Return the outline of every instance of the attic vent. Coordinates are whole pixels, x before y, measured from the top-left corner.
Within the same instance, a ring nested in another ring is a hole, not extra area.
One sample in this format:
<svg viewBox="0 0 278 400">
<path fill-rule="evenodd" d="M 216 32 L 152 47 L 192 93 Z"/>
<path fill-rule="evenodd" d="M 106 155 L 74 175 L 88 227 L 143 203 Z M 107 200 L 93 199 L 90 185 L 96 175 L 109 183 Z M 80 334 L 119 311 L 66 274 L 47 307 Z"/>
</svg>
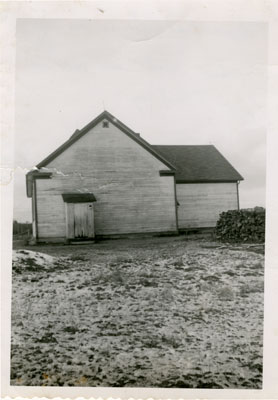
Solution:
<svg viewBox="0 0 278 400">
<path fill-rule="evenodd" d="M 102 124 L 103 129 L 104 128 L 108 128 L 109 126 L 109 122 L 107 121 L 103 121 Z"/>
</svg>

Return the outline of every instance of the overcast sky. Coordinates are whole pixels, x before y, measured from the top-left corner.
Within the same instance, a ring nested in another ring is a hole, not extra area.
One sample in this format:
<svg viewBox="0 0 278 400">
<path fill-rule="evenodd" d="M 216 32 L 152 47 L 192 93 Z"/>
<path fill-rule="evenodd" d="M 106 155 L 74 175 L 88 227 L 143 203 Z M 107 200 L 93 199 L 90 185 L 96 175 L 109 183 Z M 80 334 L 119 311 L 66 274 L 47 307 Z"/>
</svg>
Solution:
<svg viewBox="0 0 278 400">
<path fill-rule="evenodd" d="M 265 205 L 266 100 L 267 76 L 267 25 L 263 23 L 247 22 L 214 22 L 133 21 L 55 20 L 21 19 L 17 23 L 16 60 L 16 112 L 15 163 L 17 167 L 15 175 L 14 218 L 20 221 L 31 221 L 31 201 L 26 197 L 24 168 L 33 167 L 66 140 L 77 128 L 81 128 L 106 109 L 152 144 L 214 144 L 246 180 L 240 184 L 240 203 L 242 208 Z"/>
</svg>

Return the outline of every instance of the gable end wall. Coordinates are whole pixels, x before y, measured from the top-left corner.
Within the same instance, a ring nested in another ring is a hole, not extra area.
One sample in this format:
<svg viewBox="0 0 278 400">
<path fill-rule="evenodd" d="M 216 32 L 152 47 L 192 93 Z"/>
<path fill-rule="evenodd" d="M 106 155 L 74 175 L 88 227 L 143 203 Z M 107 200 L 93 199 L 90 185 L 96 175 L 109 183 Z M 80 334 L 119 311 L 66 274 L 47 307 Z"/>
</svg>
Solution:
<svg viewBox="0 0 278 400">
<path fill-rule="evenodd" d="M 62 193 L 81 192 L 93 192 L 96 198 L 94 205 L 95 217 L 95 235 L 113 235 L 131 233 L 162 232 L 175 232 L 177 228 L 175 210 L 175 191 L 174 176 L 160 176 L 159 170 L 167 170 L 166 166 L 111 123 L 108 128 L 103 128 L 101 122 L 91 130 L 47 165 L 47 169 L 53 173 L 52 178 L 45 180 L 37 180 L 37 197 L 38 235 L 39 239 L 48 238 L 64 238 L 66 230 L 65 204 L 62 197 Z"/>
</svg>

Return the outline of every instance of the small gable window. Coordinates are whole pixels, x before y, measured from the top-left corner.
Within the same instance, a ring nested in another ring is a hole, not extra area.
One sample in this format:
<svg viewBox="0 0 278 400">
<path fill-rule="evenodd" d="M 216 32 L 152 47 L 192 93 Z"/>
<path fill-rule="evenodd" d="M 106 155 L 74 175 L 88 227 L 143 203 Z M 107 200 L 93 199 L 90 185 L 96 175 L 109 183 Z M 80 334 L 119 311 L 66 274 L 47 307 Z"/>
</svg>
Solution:
<svg viewBox="0 0 278 400">
<path fill-rule="evenodd" d="M 103 121 L 102 124 L 103 129 L 104 128 L 108 128 L 109 126 L 109 122 L 107 121 Z"/>
</svg>

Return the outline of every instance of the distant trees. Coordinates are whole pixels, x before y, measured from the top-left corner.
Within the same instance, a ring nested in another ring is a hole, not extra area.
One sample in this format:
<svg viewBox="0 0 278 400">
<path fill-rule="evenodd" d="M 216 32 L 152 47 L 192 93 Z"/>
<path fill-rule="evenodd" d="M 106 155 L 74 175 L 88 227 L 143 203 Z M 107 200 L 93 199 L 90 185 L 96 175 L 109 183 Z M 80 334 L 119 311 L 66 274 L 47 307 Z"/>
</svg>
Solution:
<svg viewBox="0 0 278 400">
<path fill-rule="evenodd" d="M 23 223 L 21 223 L 15 220 L 13 220 L 13 235 L 29 234 L 30 236 L 32 233 L 32 224 L 27 222 Z"/>
</svg>

